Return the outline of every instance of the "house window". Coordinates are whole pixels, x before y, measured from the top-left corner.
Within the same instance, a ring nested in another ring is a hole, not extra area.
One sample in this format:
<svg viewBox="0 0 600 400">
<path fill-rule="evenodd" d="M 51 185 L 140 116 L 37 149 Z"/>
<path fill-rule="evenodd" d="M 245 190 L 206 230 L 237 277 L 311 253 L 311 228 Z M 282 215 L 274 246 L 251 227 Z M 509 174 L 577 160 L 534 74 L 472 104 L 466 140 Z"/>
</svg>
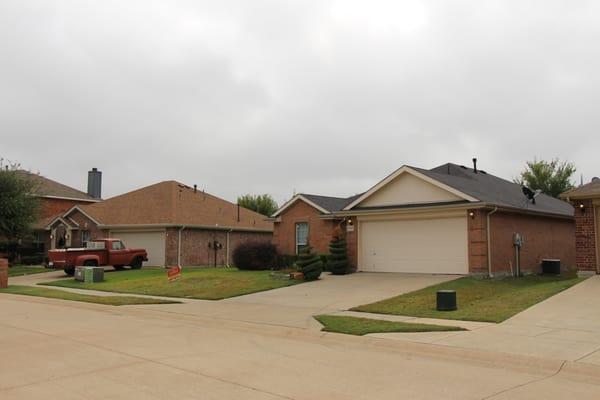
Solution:
<svg viewBox="0 0 600 400">
<path fill-rule="evenodd" d="M 85 230 L 83 231 L 82 232 L 82 245 L 83 247 L 87 247 L 87 241 L 88 243 L 91 239 L 91 235 L 90 231 L 86 230 Z"/>
<path fill-rule="evenodd" d="M 296 223 L 296 254 L 298 254 L 304 249 L 308 246 L 308 231 L 309 225 L 305 221 L 301 223 Z"/>
</svg>

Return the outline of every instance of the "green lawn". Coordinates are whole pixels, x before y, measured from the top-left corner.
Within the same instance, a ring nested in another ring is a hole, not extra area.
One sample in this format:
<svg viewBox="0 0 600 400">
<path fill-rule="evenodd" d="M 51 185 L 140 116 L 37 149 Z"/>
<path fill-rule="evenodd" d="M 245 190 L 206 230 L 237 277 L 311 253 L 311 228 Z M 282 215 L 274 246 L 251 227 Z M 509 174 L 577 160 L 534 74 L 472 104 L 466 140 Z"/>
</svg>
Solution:
<svg viewBox="0 0 600 400">
<path fill-rule="evenodd" d="M 0 294 L 5 293 L 50 298 L 74 301 L 93 303 L 116 306 L 129 305 L 152 304 L 173 304 L 179 302 L 175 301 L 127 296 L 101 296 L 82 294 L 67 292 L 62 290 L 38 287 L 11 285 L 8 288 L 0 289 Z"/>
<path fill-rule="evenodd" d="M 353 308 L 353 311 L 435 318 L 490 322 L 501 322 L 541 301 L 546 299 L 584 280 L 572 274 L 564 276 L 531 275 L 520 278 L 509 278 L 498 280 L 486 280 L 469 277 L 465 277 L 452 281 L 443 283 L 378 302 Z M 441 289 L 454 289 L 457 293 L 458 311 L 436 311 L 436 291 Z"/>
<path fill-rule="evenodd" d="M 8 276 L 13 277 L 34 274 L 53 271 L 42 266 L 31 266 L 17 265 L 9 268 L 8 271 Z"/>
<path fill-rule="evenodd" d="M 361 336 L 372 333 L 407 332 L 429 332 L 452 331 L 459 331 L 466 330 L 460 327 L 413 323 L 389 321 L 345 316 L 318 315 L 313 317 L 323 325 L 322 331 L 341 333 Z"/>
<path fill-rule="evenodd" d="M 184 268 L 180 280 L 171 283 L 167 282 L 167 273 L 165 269 L 152 269 L 130 270 L 105 273 L 105 282 L 95 283 L 82 283 L 71 279 L 42 283 L 45 285 L 98 290 L 114 292 L 200 299 L 217 300 L 296 284 L 299 281 L 274 279 L 270 275 L 270 271 L 243 271 L 232 268 Z"/>
</svg>

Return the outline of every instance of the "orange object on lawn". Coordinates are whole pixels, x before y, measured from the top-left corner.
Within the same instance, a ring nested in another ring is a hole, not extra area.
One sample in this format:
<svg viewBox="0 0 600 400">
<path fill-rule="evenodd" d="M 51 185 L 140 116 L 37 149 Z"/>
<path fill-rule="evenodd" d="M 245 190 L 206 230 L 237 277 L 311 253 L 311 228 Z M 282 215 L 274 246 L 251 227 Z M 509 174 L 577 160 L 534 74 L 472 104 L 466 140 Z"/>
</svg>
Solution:
<svg viewBox="0 0 600 400">
<path fill-rule="evenodd" d="M 178 266 L 173 266 L 168 268 L 167 273 L 168 281 L 171 282 L 178 280 L 181 276 L 182 267 Z"/>
</svg>

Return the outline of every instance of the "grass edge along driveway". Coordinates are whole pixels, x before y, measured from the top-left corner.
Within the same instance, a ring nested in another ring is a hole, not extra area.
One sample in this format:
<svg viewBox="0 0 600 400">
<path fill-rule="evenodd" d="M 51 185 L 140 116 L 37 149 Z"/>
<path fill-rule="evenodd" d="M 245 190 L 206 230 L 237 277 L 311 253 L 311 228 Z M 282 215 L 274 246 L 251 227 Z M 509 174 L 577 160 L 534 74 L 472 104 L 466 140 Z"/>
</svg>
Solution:
<svg viewBox="0 0 600 400">
<path fill-rule="evenodd" d="M 417 323 L 400 322 L 357 317 L 328 315 L 318 315 L 313 317 L 323 325 L 322 331 L 340 333 L 361 336 L 373 333 L 381 333 L 400 332 L 404 333 L 415 332 L 432 332 L 455 331 L 463 331 L 466 329 L 459 327 Z"/>
<path fill-rule="evenodd" d="M 91 283 L 79 282 L 71 279 L 40 283 L 42 285 L 94 290 L 123 293 L 210 300 L 218 300 L 297 284 L 299 281 L 274 279 L 268 270 L 258 271 L 244 271 L 233 268 L 184 268 L 180 279 L 172 283 L 168 282 L 166 269 L 152 269 L 130 270 L 105 273 L 105 282 Z"/>
<path fill-rule="evenodd" d="M 161 299 L 157 299 L 128 296 L 101 296 L 75 293 L 57 289 L 30 286 L 10 285 L 8 288 L 0 289 L 0 294 L 4 293 L 56 299 L 91 303 L 116 306 L 129 305 L 158 304 L 175 304 L 180 302 Z"/>
<path fill-rule="evenodd" d="M 44 268 L 43 266 L 34 266 L 16 265 L 8 268 L 8 277 L 15 277 L 28 275 L 54 271 L 53 270 Z"/>
<path fill-rule="evenodd" d="M 491 279 L 483 279 L 471 277 L 463 277 L 452 281 L 446 282 L 377 302 L 352 308 L 353 311 L 431 318 L 489 322 L 499 323 L 544 300 L 560 292 L 569 288 L 585 279 L 578 277 L 574 274 L 565 274 L 557 276 L 545 275 L 530 275 L 519 278 Z M 458 310 L 454 311 L 436 311 L 436 290 L 456 290 Z"/>
</svg>

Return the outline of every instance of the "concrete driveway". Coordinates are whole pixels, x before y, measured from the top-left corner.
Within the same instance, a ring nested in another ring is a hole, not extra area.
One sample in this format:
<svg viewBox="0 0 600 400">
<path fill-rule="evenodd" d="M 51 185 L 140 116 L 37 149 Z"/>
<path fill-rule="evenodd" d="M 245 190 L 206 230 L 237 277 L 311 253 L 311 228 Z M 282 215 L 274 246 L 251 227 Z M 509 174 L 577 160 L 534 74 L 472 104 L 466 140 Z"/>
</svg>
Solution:
<svg viewBox="0 0 600 400">
<path fill-rule="evenodd" d="M 358 273 L 340 276 L 336 276 L 325 273 L 320 280 L 227 299 L 218 301 L 182 299 L 183 304 L 165 305 L 149 305 L 144 307 L 167 313 L 174 313 L 184 315 L 206 316 L 224 320 L 232 320 L 300 328 L 322 329 L 320 324 L 313 319 L 313 315 L 347 310 L 352 307 L 373 302 L 416 290 L 460 277 L 455 275 L 404 274 L 400 273 Z M 52 272 L 11 278 L 11 284 L 22 285 L 31 285 L 67 277 L 61 270 Z M 58 289 L 104 296 L 115 294 L 108 292 L 59 288 L 53 289 Z"/>
<path fill-rule="evenodd" d="M 358 273 L 342 276 L 323 274 L 321 280 L 217 301 L 188 301 L 184 304 L 173 305 L 146 306 L 159 311 L 191 315 L 208 316 L 215 318 L 300 328 L 322 329 L 320 324 L 313 319 L 313 315 L 344 310 L 359 305 L 369 303 L 419 289 L 442 282 L 459 278 L 455 275 L 440 275 L 381 273 Z"/>
</svg>

